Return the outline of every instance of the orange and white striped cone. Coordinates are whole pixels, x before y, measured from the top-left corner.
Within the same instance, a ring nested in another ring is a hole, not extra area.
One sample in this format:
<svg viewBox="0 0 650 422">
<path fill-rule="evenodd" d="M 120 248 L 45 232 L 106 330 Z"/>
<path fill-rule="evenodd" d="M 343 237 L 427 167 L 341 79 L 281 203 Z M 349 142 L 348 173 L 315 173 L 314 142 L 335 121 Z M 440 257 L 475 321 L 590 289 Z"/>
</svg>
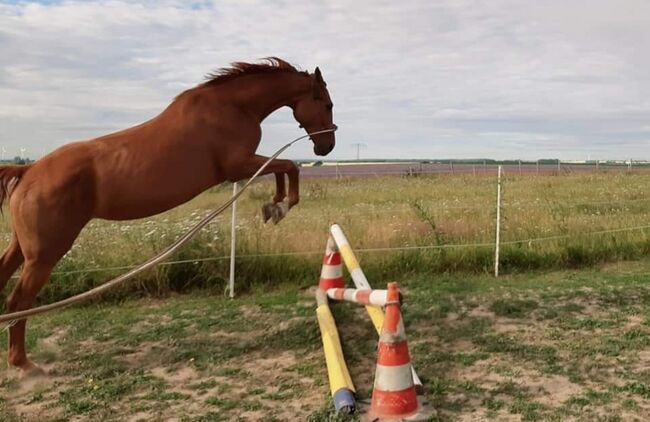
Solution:
<svg viewBox="0 0 650 422">
<path fill-rule="evenodd" d="M 420 409 L 412 373 L 410 358 L 405 331 L 400 310 L 399 293 L 397 283 L 391 281 L 388 285 L 387 300 L 385 310 L 385 319 L 379 341 L 378 354 L 373 393 L 369 414 L 374 420 L 408 420 L 410 416 L 416 415 Z"/>
<path fill-rule="evenodd" d="M 319 288 L 325 291 L 331 288 L 341 288 L 345 286 L 345 282 L 343 276 L 343 271 L 341 257 L 340 253 L 333 239 L 329 236 L 324 257 L 319 284 Z"/>
</svg>

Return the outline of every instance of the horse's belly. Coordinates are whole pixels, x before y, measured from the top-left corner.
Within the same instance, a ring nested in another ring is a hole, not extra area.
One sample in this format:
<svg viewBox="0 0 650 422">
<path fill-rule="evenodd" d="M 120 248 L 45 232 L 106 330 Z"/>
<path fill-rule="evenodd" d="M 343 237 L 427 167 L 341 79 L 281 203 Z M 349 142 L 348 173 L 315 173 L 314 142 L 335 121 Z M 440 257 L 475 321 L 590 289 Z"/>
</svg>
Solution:
<svg viewBox="0 0 650 422">
<path fill-rule="evenodd" d="M 99 183 L 97 192 L 98 196 L 96 203 L 95 217 L 111 220 L 125 220 L 142 218 L 154 215 L 169 210 L 190 200 L 212 186 L 221 182 L 211 175 L 193 169 L 186 172 L 177 171 L 153 178 L 147 175 L 142 175 Z"/>
</svg>

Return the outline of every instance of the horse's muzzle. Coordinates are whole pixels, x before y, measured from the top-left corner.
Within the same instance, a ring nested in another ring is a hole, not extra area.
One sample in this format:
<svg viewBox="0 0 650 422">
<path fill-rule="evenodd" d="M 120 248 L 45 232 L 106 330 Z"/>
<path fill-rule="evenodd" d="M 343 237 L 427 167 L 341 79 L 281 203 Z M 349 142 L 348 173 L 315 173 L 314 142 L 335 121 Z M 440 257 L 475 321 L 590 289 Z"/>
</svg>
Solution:
<svg viewBox="0 0 650 422">
<path fill-rule="evenodd" d="M 334 149 L 335 143 L 334 141 L 331 142 L 326 144 L 322 143 L 314 144 L 314 153 L 319 156 L 323 156 L 327 155 Z"/>
</svg>

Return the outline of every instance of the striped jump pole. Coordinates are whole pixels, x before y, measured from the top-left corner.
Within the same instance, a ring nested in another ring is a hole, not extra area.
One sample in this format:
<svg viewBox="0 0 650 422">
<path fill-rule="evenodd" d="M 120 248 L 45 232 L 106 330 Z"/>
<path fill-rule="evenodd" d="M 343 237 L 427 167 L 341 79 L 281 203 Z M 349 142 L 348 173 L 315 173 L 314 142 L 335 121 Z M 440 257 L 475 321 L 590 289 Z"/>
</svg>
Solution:
<svg viewBox="0 0 650 422">
<path fill-rule="evenodd" d="M 340 253 L 344 263 L 347 268 L 354 283 L 357 289 L 370 290 L 372 289 L 346 237 L 341 228 L 338 224 L 332 224 L 330 228 L 330 233 Z M 378 335 L 381 335 L 383 324 L 384 326 L 384 312 L 378 307 L 370 305 L 366 305 L 366 310 L 376 329 Z M 414 382 L 418 391 L 423 391 L 422 383 L 412 366 L 411 370 Z"/>
<path fill-rule="evenodd" d="M 327 289 L 327 295 L 330 299 L 339 300 L 365 305 L 369 305 L 377 307 L 385 307 L 387 300 L 387 290 L 372 290 L 360 289 L 338 288 Z"/>
<path fill-rule="evenodd" d="M 336 411 L 350 414 L 354 412 L 356 408 L 356 404 L 354 396 L 355 390 L 344 358 L 338 333 L 335 322 L 328 305 L 327 295 L 323 289 L 316 289 L 317 317 L 320 329 L 330 386 L 331 393 Z"/>
</svg>

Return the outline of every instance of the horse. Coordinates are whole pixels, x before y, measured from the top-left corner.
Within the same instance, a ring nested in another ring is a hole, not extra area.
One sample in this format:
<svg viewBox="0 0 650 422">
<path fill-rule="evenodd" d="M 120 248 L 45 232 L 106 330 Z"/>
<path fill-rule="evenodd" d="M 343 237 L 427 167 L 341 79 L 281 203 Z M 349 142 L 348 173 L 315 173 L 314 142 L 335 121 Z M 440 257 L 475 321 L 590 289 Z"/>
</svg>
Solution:
<svg viewBox="0 0 650 422">
<path fill-rule="evenodd" d="M 48 280 L 54 267 L 70 248 L 82 229 L 91 219 L 124 220 L 143 218 L 163 212 L 188 201 L 207 189 L 226 181 L 235 182 L 252 176 L 268 159 L 255 153 L 261 140 L 261 122 L 274 111 L 285 106 L 290 107 L 299 126 L 309 133 L 336 128 L 333 122 L 333 104 L 319 67 L 312 73 L 300 70 L 280 58 L 272 57 L 256 63 L 238 62 L 209 74 L 206 81 L 181 93 L 159 115 L 137 126 L 93 139 L 66 144 L 31 164 L 22 166 L 0 166 L 0 206 L 7 200 L 12 219 L 12 235 L 8 246 L 0 258 L 0 292 L 20 265 L 23 265 L 19 279 L 6 301 L 7 312 L 31 309 L 38 293 Z M 276 221 L 299 202 L 299 169 L 291 160 L 273 159 L 262 174 L 275 174 L 275 193 L 270 204 L 263 207 L 265 221 L 273 215 Z M 25 347 L 26 320 L 22 319 L 9 328 L 8 363 L 26 375 L 43 373 L 39 366 L 28 358 Z M 336 144 L 333 132 L 311 135 L 314 153 L 322 157 L 331 152 Z M 284 175 L 288 178 L 288 197 Z"/>
</svg>

